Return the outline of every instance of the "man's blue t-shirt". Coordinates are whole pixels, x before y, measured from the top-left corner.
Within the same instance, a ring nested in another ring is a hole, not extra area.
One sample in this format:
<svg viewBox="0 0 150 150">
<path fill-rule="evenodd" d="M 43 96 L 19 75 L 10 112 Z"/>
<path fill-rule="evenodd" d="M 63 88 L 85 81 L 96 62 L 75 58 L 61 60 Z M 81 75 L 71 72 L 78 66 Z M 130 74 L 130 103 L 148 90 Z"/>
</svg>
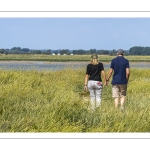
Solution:
<svg viewBox="0 0 150 150">
<path fill-rule="evenodd" d="M 112 84 L 127 84 L 128 80 L 127 82 L 126 75 L 126 68 L 129 68 L 129 61 L 122 56 L 118 56 L 111 61 L 110 69 L 111 67 L 114 71 L 112 82 Z"/>
</svg>

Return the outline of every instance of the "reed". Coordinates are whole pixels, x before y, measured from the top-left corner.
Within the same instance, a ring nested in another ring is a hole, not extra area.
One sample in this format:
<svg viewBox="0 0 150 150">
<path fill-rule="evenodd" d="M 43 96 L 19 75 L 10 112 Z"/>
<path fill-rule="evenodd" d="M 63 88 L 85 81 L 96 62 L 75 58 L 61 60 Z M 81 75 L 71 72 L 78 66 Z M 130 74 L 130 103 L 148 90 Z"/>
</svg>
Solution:
<svg viewBox="0 0 150 150">
<path fill-rule="evenodd" d="M 74 70 L 70 68 L 66 68 L 65 70 L 57 71 L 38 71 L 34 70 L 30 71 L 16 70 L 0 70 L 1 74 L 0 75 L 0 132 L 149 132 L 150 130 L 149 123 L 150 125 L 150 117 L 149 113 L 150 107 L 149 103 L 150 97 L 149 90 L 150 92 L 150 77 L 149 79 L 150 70 L 140 69 L 131 69 L 131 75 L 129 83 L 125 110 L 124 112 L 114 109 L 114 104 L 113 100 L 111 96 L 111 85 L 103 88 L 102 97 L 102 102 L 101 107 L 94 112 L 91 112 L 89 108 L 89 93 L 83 91 L 84 79 L 85 74 L 85 70 L 82 69 Z"/>
</svg>

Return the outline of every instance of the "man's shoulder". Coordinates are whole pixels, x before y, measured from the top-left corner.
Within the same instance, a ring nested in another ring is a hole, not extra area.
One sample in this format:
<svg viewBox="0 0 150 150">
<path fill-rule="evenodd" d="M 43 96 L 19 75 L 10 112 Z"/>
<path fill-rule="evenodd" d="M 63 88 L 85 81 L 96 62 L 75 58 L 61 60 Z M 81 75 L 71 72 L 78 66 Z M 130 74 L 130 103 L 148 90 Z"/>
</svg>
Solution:
<svg viewBox="0 0 150 150">
<path fill-rule="evenodd" d="M 124 60 L 128 61 L 128 59 L 122 56 L 118 57 L 117 57 L 111 60 L 119 60 L 120 58 Z"/>
<path fill-rule="evenodd" d="M 130 62 L 129 61 L 128 59 L 123 57 L 126 62 Z"/>
<path fill-rule="evenodd" d="M 117 60 L 117 56 L 116 58 L 114 58 L 113 57 L 112 62 Z"/>
<path fill-rule="evenodd" d="M 111 62 L 113 63 L 117 63 L 121 61 L 124 62 L 129 62 L 128 59 L 127 59 L 123 57 L 115 57 L 117 58 L 113 58 Z"/>
</svg>

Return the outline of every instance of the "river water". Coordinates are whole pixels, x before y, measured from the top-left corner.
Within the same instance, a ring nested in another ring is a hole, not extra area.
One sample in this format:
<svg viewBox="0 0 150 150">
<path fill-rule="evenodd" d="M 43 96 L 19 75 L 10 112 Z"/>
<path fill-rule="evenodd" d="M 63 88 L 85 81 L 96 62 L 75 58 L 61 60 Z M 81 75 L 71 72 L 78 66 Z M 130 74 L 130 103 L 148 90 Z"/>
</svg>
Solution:
<svg viewBox="0 0 150 150">
<path fill-rule="evenodd" d="M 78 69 L 80 68 L 85 69 L 87 65 L 90 62 L 49 62 L 33 61 L 8 61 L 4 62 L 6 61 L 1 61 L 0 64 L 0 69 L 3 70 L 42 70 L 40 71 L 45 70 L 49 70 L 53 71 L 66 69 L 67 68 Z M 150 63 L 148 62 L 130 62 L 130 67 L 133 68 L 150 69 Z M 105 70 L 109 68 L 110 64 L 110 63 L 103 62 L 105 63 L 103 63 Z"/>
</svg>

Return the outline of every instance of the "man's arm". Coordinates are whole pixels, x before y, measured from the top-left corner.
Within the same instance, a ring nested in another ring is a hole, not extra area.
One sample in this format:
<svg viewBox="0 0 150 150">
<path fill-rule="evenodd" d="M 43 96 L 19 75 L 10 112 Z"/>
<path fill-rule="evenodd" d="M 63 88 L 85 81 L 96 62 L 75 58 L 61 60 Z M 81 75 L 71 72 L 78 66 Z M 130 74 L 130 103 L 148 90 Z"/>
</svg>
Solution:
<svg viewBox="0 0 150 150">
<path fill-rule="evenodd" d="M 129 80 L 130 73 L 130 69 L 128 68 L 126 68 L 126 79 Z"/>
<path fill-rule="evenodd" d="M 110 67 L 109 72 L 107 78 L 107 82 L 108 82 L 113 73 L 113 69 L 111 68 Z"/>
<path fill-rule="evenodd" d="M 106 86 L 107 84 L 106 75 L 104 70 L 101 71 L 101 72 L 103 76 L 105 84 Z"/>
</svg>

